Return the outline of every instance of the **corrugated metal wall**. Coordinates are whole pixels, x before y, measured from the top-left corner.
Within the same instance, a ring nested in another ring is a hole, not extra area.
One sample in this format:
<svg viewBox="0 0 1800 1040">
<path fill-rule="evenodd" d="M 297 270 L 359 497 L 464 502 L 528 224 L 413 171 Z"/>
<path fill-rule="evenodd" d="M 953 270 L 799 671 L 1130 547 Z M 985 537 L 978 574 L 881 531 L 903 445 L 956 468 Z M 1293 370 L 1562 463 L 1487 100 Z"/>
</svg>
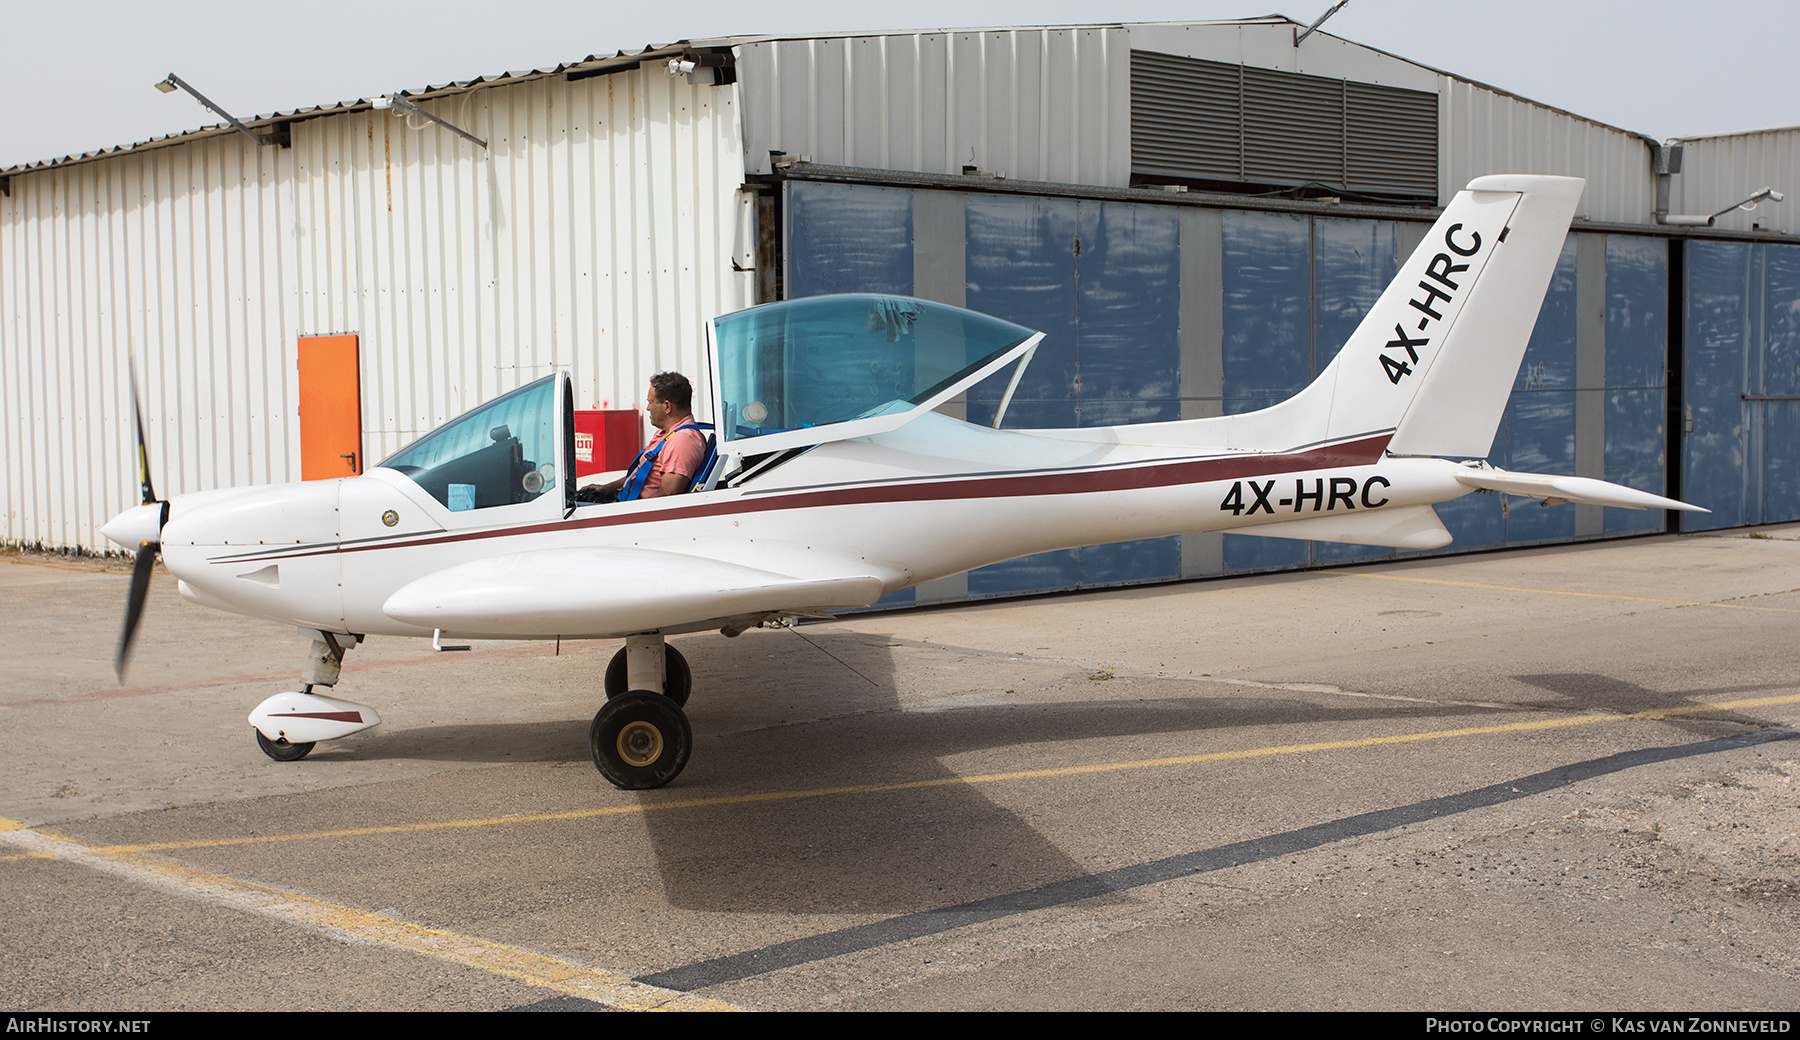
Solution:
<svg viewBox="0 0 1800 1040">
<path fill-rule="evenodd" d="M 1129 177 L 1129 47 L 1127 30 L 1116 27 L 905 34 L 759 42 L 737 48 L 744 109 L 744 167 L 752 173 L 769 173 L 771 151 L 807 156 L 815 163 L 958 175 L 966 164 L 1016 179 L 1126 187 Z"/>
<path fill-rule="evenodd" d="M 1577 215 L 1595 221 L 1652 224 L 1656 191 L 1647 142 L 1639 136 L 1515 98 L 1460 79 L 1440 76 L 1440 199 L 1445 200 L 1477 176 L 1496 173 L 1524 173 L 1581 176 L 1588 180 Z"/>
<path fill-rule="evenodd" d="M 1684 148 L 1683 173 L 1672 177 L 1670 211 L 1685 214 L 1710 214 L 1747 197 L 1766 186 L 1787 193 L 1800 192 L 1800 183 L 1795 179 L 1800 170 L 1800 126 L 1753 132 L 1676 140 Z M 1765 230 L 1800 233 L 1800 196 L 1793 195 L 1783 204 L 1763 202 L 1753 211 L 1736 210 L 1718 219 L 1715 227 L 1746 232 L 1754 224 Z"/>
<path fill-rule="evenodd" d="M 1571 173 L 1589 178 L 1582 211 L 1590 220 L 1650 224 L 1655 189 L 1645 141 L 1634 136 L 1320 33 L 1296 49 L 1290 22 L 1275 18 L 1240 22 L 918 33 L 736 42 L 738 86 L 698 86 L 654 66 L 572 82 L 560 75 L 501 84 L 425 103 L 437 114 L 490 139 L 487 151 L 390 113 L 342 112 L 295 122 L 290 151 L 220 135 L 14 175 L 0 204 L 0 514 L 0 541 L 105 549 L 96 528 L 128 501 L 133 482 L 125 357 L 141 357 L 157 486 L 167 492 L 297 478 L 295 337 L 347 331 L 360 335 L 366 456 L 378 459 L 433 425 L 558 365 L 574 369 L 581 406 L 635 403 L 648 374 L 666 368 L 699 371 L 703 320 L 750 301 L 750 275 L 731 269 L 744 172 L 767 172 L 771 149 L 824 163 L 956 175 L 968 164 L 1012 178 L 1115 187 L 1130 183 L 1130 51 L 1136 49 L 1439 94 L 1439 196 L 1486 172 Z M 1706 212 L 1792 173 L 1798 129 L 1690 140 L 1674 209 Z M 1002 243 L 935 233 L 910 262 L 930 280 L 951 264 L 985 264 Z M 1723 226 L 1791 225 L 1792 203 L 1724 217 Z M 1592 246 L 1586 269 L 1637 271 Z M 962 226 L 966 205 L 958 205 L 917 218 Z M 1075 207 L 1073 219 L 1102 219 L 1107 207 Z M 1188 394 L 1182 413 L 1220 405 Z M 982 291 L 945 282 L 959 303 Z M 1611 291 L 1603 279 L 1584 277 L 1588 292 Z M 790 296 L 809 277 L 790 269 Z"/>
<path fill-rule="evenodd" d="M 162 494 L 299 478 L 295 337 L 343 331 L 360 334 L 366 456 L 377 460 L 435 424 L 559 366 L 574 370 L 578 406 L 638 403 L 648 376 L 661 369 L 701 370 L 704 320 L 748 302 L 748 275 L 731 270 L 742 151 L 732 89 L 695 85 L 652 68 L 571 82 L 557 76 L 426 103 L 427 109 L 488 139 L 486 152 L 441 129 L 409 130 L 403 116 L 365 110 L 295 123 L 292 150 L 257 146 L 238 136 L 216 137 L 12 177 L 10 197 L 0 198 L 0 431 L 6 462 L 1 540 L 106 550 L 97 527 L 131 500 L 135 484 L 125 357 L 137 354 L 147 403 L 153 479 Z"/>
<path fill-rule="evenodd" d="M 1273 20 L 1241 24 L 1154 25 L 879 35 L 753 42 L 737 47 L 744 111 L 744 166 L 750 173 L 770 173 L 770 151 L 807 156 L 813 163 L 958 175 L 966 164 L 1021 179 L 1118 187 L 1130 182 L 1130 51 L 1135 49 L 1439 93 L 1440 198 L 1447 198 L 1476 176 L 1498 172 L 1570 174 L 1589 178 L 1582 214 L 1593 220 L 1650 224 L 1655 192 L 1645 140 L 1633 134 L 1525 101 L 1343 40 L 1320 35 L 1296 51 L 1291 24 Z"/>
<path fill-rule="evenodd" d="M 288 479 L 298 460 L 290 448 L 293 407 L 291 321 L 294 294 L 283 283 L 295 256 L 291 245 L 293 156 L 234 135 L 15 177 L 0 210 L 0 356 L 5 359 L 0 425 L 6 455 L 4 536 L 7 541 L 98 548 L 97 527 L 130 501 L 136 482 L 126 358 L 137 355 L 154 453 L 153 477 L 159 492 Z"/>
</svg>

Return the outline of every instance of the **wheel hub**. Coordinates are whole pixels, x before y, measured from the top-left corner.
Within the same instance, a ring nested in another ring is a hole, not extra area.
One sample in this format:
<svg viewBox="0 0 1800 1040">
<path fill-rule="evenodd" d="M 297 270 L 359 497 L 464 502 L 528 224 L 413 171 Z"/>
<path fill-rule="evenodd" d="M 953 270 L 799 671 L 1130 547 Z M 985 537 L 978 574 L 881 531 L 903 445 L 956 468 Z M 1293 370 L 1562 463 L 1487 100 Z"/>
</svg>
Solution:
<svg viewBox="0 0 1800 1040">
<path fill-rule="evenodd" d="M 654 763 L 661 755 L 664 743 L 661 731 L 649 722 L 635 721 L 620 729 L 616 744 L 621 758 L 633 767 L 643 767 Z"/>
</svg>

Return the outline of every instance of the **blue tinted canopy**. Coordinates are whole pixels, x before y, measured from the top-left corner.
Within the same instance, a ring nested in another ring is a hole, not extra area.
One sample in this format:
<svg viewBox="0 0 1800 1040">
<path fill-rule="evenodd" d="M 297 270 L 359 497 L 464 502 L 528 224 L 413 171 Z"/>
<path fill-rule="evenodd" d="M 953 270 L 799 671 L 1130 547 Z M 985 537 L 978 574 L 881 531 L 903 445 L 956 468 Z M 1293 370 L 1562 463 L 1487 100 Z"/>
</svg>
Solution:
<svg viewBox="0 0 1800 1040">
<path fill-rule="evenodd" d="M 1042 335 L 1027 328 L 961 308 L 900 296 L 858 294 L 814 297 L 760 306 L 720 317 L 711 324 L 722 441 L 742 442 L 740 450 L 762 452 L 885 432 L 944 402 L 1033 348 Z"/>
</svg>

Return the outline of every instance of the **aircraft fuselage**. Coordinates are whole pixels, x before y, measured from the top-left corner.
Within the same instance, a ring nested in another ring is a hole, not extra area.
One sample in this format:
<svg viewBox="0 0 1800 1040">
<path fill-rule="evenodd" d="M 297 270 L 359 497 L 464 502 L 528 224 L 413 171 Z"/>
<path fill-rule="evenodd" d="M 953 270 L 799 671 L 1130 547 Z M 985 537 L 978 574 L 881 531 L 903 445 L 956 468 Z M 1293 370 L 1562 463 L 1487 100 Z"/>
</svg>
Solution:
<svg viewBox="0 0 1800 1040">
<path fill-rule="evenodd" d="M 164 558 L 190 600 L 322 631 L 430 637 L 433 629 L 397 619 L 383 608 L 405 585 L 434 572 L 511 554 L 558 549 L 642 549 L 728 563 L 801 579 L 867 573 L 887 592 L 1014 557 L 1089 544 L 1324 519 L 1367 518 L 1466 495 L 1450 461 L 1385 457 L 1383 436 L 1277 453 L 1196 450 L 1141 439 L 1142 430 L 1168 432 L 1210 421 L 1067 431 L 993 431 L 935 415 L 888 435 L 821 445 L 746 485 L 664 499 L 579 507 L 566 518 L 559 504 L 513 506 L 506 517 L 474 517 L 449 511 L 402 474 L 378 468 L 363 476 L 175 499 L 162 538 Z M 444 626 L 444 635 L 504 638 L 598 637 L 713 627 L 716 620 L 682 616 L 680 574 L 669 574 L 672 584 L 656 591 L 668 610 L 647 602 L 629 619 L 608 611 L 545 631 L 507 622 L 482 628 L 463 621 Z M 583 574 L 569 581 L 605 580 L 604 574 Z M 655 578 L 627 572 L 620 580 Z"/>
</svg>

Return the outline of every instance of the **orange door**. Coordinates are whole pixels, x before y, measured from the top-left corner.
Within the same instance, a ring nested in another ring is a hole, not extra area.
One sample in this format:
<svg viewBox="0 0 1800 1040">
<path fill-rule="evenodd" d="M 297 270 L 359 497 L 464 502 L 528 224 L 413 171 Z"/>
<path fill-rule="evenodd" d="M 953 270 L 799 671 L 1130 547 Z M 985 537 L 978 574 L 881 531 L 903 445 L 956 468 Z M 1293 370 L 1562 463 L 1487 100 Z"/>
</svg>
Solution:
<svg viewBox="0 0 1800 1040">
<path fill-rule="evenodd" d="M 355 334 L 298 338 L 298 374 L 302 480 L 311 480 L 357 475 L 363 471 L 358 338 Z"/>
</svg>

